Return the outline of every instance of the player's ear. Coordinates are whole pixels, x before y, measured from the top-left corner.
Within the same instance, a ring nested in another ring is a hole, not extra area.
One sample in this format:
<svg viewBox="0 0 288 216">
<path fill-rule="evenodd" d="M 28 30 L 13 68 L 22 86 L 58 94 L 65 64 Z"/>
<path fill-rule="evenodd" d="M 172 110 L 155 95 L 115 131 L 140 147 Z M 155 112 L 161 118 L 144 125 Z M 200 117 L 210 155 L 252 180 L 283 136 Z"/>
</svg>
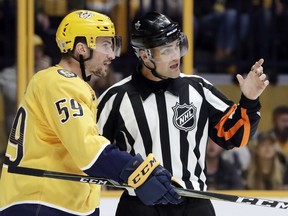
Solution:
<svg viewBox="0 0 288 216">
<path fill-rule="evenodd" d="M 76 53 L 79 55 L 83 55 L 85 59 L 86 55 L 88 55 L 88 48 L 86 44 L 80 42 L 76 44 L 75 49 Z"/>
</svg>

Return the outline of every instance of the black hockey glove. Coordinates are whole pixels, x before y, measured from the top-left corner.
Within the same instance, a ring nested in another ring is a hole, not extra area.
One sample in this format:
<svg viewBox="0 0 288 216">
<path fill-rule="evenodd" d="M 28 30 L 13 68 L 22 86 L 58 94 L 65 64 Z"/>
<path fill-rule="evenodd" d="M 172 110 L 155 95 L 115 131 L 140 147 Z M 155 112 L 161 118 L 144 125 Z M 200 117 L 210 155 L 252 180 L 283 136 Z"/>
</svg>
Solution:
<svg viewBox="0 0 288 216">
<path fill-rule="evenodd" d="M 182 201 L 180 196 L 175 192 L 171 183 L 171 179 L 172 175 L 165 168 L 160 165 L 159 161 L 157 161 L 153 154 L 149 154 L 147 158 L 143 161 L 142 157 L 138 153 L 133 159 L 128 162 L 120 174 L 120 178 L 126 183 L 134 188 L 135 188 L 135 192 L 138 197 L 145 205 L 166 204 L 170 203 L 173 204 L 178 204 Z"/>
</svg>

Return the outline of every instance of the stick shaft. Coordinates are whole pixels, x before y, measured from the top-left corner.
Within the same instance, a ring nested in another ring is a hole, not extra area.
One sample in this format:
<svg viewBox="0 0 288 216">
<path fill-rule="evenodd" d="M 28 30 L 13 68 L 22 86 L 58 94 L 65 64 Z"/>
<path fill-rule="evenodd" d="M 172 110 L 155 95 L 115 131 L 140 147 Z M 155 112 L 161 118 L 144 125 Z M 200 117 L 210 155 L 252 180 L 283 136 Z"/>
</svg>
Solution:
<svg viewBox="0 0 288 216">
<path fill-rule="evenodd" d="M 14 166 L 8 166 L 8 172 L 18 174 L 33 176 L 50 178 L 64 180 L 74 181 L 83 183 L 96 184 L 106 186 L 114 187 L 129 190 L 133 190 L 133 188 L 127 185 L 124 185 L 110 179 L 88 176 L 80 175 L 51 171 L 44 170 L 24 167 Z M 180 195 L 185 197 L 189 197 L 207 199 L 225 201 L 239 203 L 275 208 L 282 209 L 288 209 L 288 202 L 272 200 L 263 199 L 251 197 L 238 196 L 234 195 L 223 194 L 212 192 L 193 190 L 191 189 L 175 188 L 175 191 Z"/>
</svg>

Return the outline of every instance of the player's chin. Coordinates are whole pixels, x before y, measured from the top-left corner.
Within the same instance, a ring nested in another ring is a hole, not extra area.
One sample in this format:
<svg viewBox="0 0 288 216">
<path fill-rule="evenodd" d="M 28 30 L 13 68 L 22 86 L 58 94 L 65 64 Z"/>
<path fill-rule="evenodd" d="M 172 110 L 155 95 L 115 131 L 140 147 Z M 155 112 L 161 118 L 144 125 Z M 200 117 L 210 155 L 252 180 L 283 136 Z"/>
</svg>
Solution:
<svg viewBox="0 0 288 216">
<path fill-rule="evenodd" d="M 108 70 L 103 68 L 103 69 L 91 72 L 96 76 L 99 77 L 106 77 L 108 73 Z"/>
<path fill-rule="evenodd" d="M 102 72 L 102 77 L 106 77 L 108 74 L 108 69 L 104 69 Z"/>
</svg>

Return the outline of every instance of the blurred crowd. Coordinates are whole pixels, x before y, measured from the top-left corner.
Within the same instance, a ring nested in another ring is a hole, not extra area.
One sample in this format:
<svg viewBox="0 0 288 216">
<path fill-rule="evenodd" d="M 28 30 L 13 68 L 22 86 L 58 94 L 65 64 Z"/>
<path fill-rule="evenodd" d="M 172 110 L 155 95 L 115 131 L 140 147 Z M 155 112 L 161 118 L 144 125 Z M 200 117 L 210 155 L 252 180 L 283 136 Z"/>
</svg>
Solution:
<svg viewBox="0 0 288 216">
<path fill-rule="evenodd" d="M 246 189 L 251 190 L 279 190 L 288 189 L 288 106 L 280 106 L 275 108 L 272 114 L 272 120 L 271 125 L 272 127 L 269 131 L 257 133 L 250 141 L 249 145 L 236 150 L 225 151 L 212 141 L 209 138 L 207 149 L 206 158 L 207 184 L 209 189 L 232 190 Z"/>
<path fill-rule="evenodd" d="M 277 75 L 288 73 L 288 27 L 288 0 L 194 0 L 194 16 L 191 15 L 194 33 L 194 66 L 196 73 L 220 73 L 233 74 L 249 71 L 248 65 L 256 59 L 265 58 L 265 70 L 273 84 L 277 84 Z M 90 9 L 109 15 L 115 23 L 117 34 L 122 36 L 123 43 L 122 55 L 112 63 L 111 72 L 106 79 L 99 80 L 94 77 L 90 82 L 91 86 L 95 89 L 98 96 L 111 85 L 123 78 L 131 74 L 138 62 L 128 42 L 129 36 L 129 23 L 136 16 L 154 10 L 161 12 L 169 16 L 182 25 L 182 10 L 183 4 L 182 0 L 82 0 L 35 0 L 35 34 L 34 38 L 35 60 L 35 72 L 57 63 L 61 57 L 55 41 L 55 35 L 56 29 L 63 17 L 70 11 L 77 9 Z M 208 189 L 252 189 L 275 190 L 288 189 L 288 106 L 282 105 L 273 110 L 270 130 L 266 132 L 259 132 L 250 142 L 249 146 L 236 150 L 224 151 L 211 140 L 208 140 L 206 166 Z M 1 140 L 0 149 L 0 161 L 3 158 L 8 135 L 16 108 L 16 82 L 17 76 L 16 53 L 16 0 L 0 0 L 0 45 L 2 49 L 0 56 L 0 90 L 3 96 L 0 101 L 5 106 L 0 106 L 0 136 Z"/>
<path fill-rule="evenodd" d="M 197 72 L 214 73 L 240 73 L 247 70 L 249 65 L 256 59 L 263 58 L 266 60 L 265 66 L 271 71 L 270 75 L 277 82 L 276 75 L 280 73 L 287 73 L 288 65 L 287 61 L 285 61 L 288 57 L 288 44 L 286 39 L 288 35 L 287 25 L 288 21 L 288 0 L 194 0 L 194 13 L 191 17 L 194 33 L 194 67 Z M 129 36 L 129 23 L 135 16 L 143 14 L 148 11 L 154 10 L 164 13 L 179 23 L 183 23 L 182 9 L 183 5 L 183 0 L 175 1 L 171 0 L 63 0 L 35 0 L 35 31 L 46 43 L 45 53 L 52 58 L 52 64 L 57 63 L 60 57 L 54 38 L 55 32 L 58 25 L 64 16 L 70 11 L 77 9 L 89 9 L 98 11 L 109 15 L 115 23 L 117 33 L 123 37 L 123 46 L 121 59 L 113 63 L 119 72 L 126 76 L 130 74 L 137 62 L 130 47 L 128 42 Z M 5 67 L 11 65 L 15 62 L 16 38 L 16 0 L 0 0 L 0 5 L 1 11 L 0 18 L 1 30 L 0 43 L 4 50 L 1 54 L 0 66 L 0 70 Z"/>
</svg>

